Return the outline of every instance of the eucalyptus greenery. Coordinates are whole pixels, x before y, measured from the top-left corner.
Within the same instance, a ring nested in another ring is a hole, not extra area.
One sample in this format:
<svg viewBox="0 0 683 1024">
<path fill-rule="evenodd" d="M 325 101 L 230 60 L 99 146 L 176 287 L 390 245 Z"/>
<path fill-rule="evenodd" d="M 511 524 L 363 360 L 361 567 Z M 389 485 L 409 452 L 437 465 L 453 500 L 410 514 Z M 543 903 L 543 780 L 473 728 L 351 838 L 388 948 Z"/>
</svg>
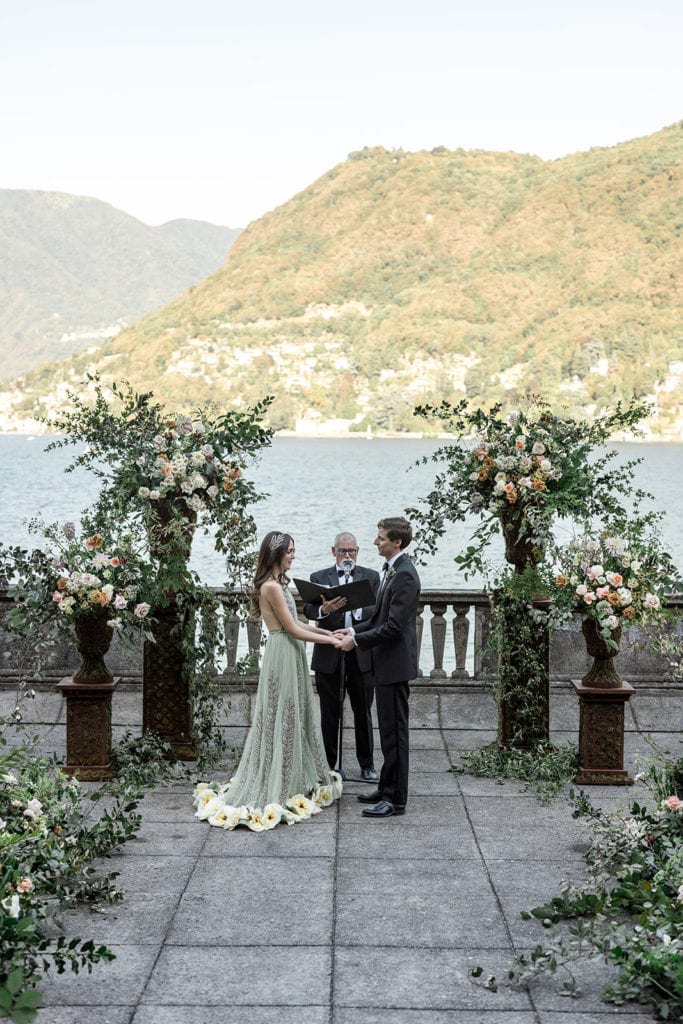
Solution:
<svg viewBox="0 0 683 1024">
<path fill-rule="evenodd" d="M 500 403 L 487 410 L 470 408 L 466 399 L 456 405 L 418 406 L 414 412 L 422 418 L 439 422 L 441 428 L 456 438 L 419 461 L 420 465 L 431 462 L 442 465 L 422 506 L 406 510 L 418 535 L 418 550 L 434 553 L 440 540 L 447 534 L 448 523 L 476 516 L 482 521 L 472 534 L 472 543 L 454 559 L 466 576 L 476 572 L 488 574 L 488 547 L 494 535 L 502 533 L 506 518 L 513 517 L 518 535 L 540 546 L 552 544 L 552 527 L 555 517 L 582 520 L 595 516 L 624 516 L 632 498 L 634 469 L 640 458 L 615 467 L 611 466 L 617 452 L 603 448 L 615 433 L 637 433 L 639 423 L 652 411 L 647 403 L 634 398 L 627 404 L 619 403 L 590 420 L 582 421 L 556 415 L 542 399 L 536 397 L 517 413 L 502 417 Z"/>
<path fill-rule="evenodd" d="M 68 392 L 66 410 L 50 423 L 65 436 L 52 442 L 49 448 L 85 443 L 88 447 L 75 458 L 67 471 L 83 465 L 103 480 L 95 511 L 127 524 L 138 537 L 146 541 L 156 570 L 156 584 L 151 611 L 174 610 L 183 677 L 191 689 L 200 770 L 218 761 L 225 748 L 220 722 L 223 701 L 222 686 L 227 645 L 222 620 L 226 611 L 245 617 L 245 609 L 237 595 L 249 589 L 254 567 L 255 523 L 250 509 L 262 497 L 244 472 L 262 448 L 270 443 L 272 431 L 260 423 L 272 399 L 266 398 L 249 409 L 225 411 L 210 403 L 188 414 L 167 412 L 149 393 L 137 394 L 128 382 L 106 384 L 97 376 L 87 376 L 84 392 Z M 187 567 L 193 534 L 198 526 L 213 533 L 216 550 L 225 556 L 226 589 L 236 596 L 220 598 Z"/>
<path fill-rule="evenodd" d="M 31 743 L 18 743 L 13 729 L 21 720 L 21 699 L 12 713 L 0 721 L 0 1017 L 8 1017 L 17 1024 L 27 1024 L 34 1019 L 41 1003 L 40 978 L 49 969 L 78 971 L 115 958 L 106 946 L 69 936 L 69 910 L 82 903 L 92 906 L 118 902 L 124 895 L 116 886 L 116 872 L 104 870 L 99 862 L 135 836 L 142 820 L 137 808 L 146 786 L 159 781 L 176 781 L 185 775 L 168 761 L 168 749 L 153 737 L 133 738 L 129 733 L 113 750 L 118 777 L 98 788 L 81 787 L 76 779 L 66 779 L 57 761 L 38 755 Z M 105 806 L 99 815 L 94 812 L 105 797 Z"/>
<path fill-rule="evenodd" d="M 603 1000 L 619 1005 L 630 1003 L 649 1006 L 660 1020 L 683 1022 L 683 757 L 656 748 L 638 777 L 647 787 L 646 800 L 605 812 L 593 806 L 585 792 L 569 791 L 575 817 L 587 817 L 590 822 L 590 846 L 584 857 L 588 878 L 579 886 L 564 885 L 559 895 L 521 915 L 525 920 L 536 919 L 547 931 L 549 937 L 519 957 L 500 982 L 495 976 L 485 977 L 481 966 L 471 973 L 489 989 L 496 990 L 501 984 L 526 986 L 539 976 L 560 973 L 564 976 L 564 995 L 581 996 L 581 970 L 587 961 L 598 957 L 618 969 L 602 994 Z"/>
<path fill-rule="evenodd" d="M 556 747 L 540 744 L 535 748 L 524 750 L 514 748 L 503 749 L 496 742 L 474 750 L 458 752 L 459 762 L 451 767 L 451 772 L 496 779 L 501 785 L 510 780 L 522 782 L 525 790 L 531 790 L 542 804 L 549 804 L 574 777 L 578 764 L 578 752 L 575 744 L 568 743 Z"/>
</svg>

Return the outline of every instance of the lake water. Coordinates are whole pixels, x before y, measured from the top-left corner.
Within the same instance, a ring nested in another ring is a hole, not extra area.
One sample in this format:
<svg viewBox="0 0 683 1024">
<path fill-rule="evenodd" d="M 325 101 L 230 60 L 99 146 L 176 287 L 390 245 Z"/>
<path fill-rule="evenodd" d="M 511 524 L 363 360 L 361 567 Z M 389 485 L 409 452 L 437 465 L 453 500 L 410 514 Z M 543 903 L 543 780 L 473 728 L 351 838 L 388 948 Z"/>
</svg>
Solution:
<svg viewBox="0 0 683 1024">
<path fill-rule="evenodd" d="M 298 549 L 293 574 L 304 577 L 331 562 L 330 547 L 337 532 L 342 529 L 354 531 L 360 543 L 360 563 L 375 567 L 380 563 L 373 542 L 379 517 L 402 514 L 405 508 L 417 504 L 432 487 L 437 465 L 414 466 L 415 461 L 444 445 L 443 440 L 390 438 L 306 439 L 277 437 L 249 473 L 260 491 L 269 497 L 253 508 L 260 535 L 274 528 L 293 534 Z M 89 506 L 98 489 L 98 480 L 85 472 L 63 473 L 77 451 L 74 447 L 45 453 L 49 438 L 23 435 L 0 435 L 0 462 L 3 486 L 0 492 L 0 540 L 6 544 L 35 545 L 24 523 L 38 513 L 47 521 L 78 520 L 80 512 Z M 655 494 L 656 506 L 667 513 L 663 537 L 678 566 L 683 565 L 683 537 L 678 520 L 683 503 L 683 444 L 614 444 L 620 462 L 639 457 L 644 459 L 637 471 L 637 485 Z M 436 557 L 420 568 L 423 587 L 440 589 L 478 585 L 476 580 L 465 581 L 453 565 L 453 557 L 465 547 L 476 519 L 470 524 L 453 524 Z M 213 550 L 211 538 L 199 532 L 193 544 L 192 566 L 206 583 L 218 586 L 224 583 L 222 559 Z M 502 542 L 491 557 L 503 560 Z M 569 527 L 560 525 L 560 536 L 569 536 Z"/>
</svg>

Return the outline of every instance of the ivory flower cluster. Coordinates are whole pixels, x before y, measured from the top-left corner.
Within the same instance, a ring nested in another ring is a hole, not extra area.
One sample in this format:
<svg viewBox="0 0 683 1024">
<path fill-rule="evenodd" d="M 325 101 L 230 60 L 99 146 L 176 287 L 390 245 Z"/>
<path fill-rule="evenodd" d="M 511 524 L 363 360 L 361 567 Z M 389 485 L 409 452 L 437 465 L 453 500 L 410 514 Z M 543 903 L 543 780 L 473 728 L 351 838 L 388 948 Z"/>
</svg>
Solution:
<svg viewBox="0 0 683 1024">
<path fill-rule="evenodd" d="M 667 567 L 661 563 L 658 552 L 653 547 L 633 545 L 627 538 L 606 532 L 597 538 L 585 537 L 574 540 L 561 552 L 559 570 L 554 579 L 558 589 L 571 596 L 574 608 L 585 619 L 595 620 L 602 637 L 609 638 L 622 624 L 644 624 L 657 616 L 662 606 L 663 584 L 667 576 Z"/>
<path fill-rule="evenodd" d="M 187 507 L 197 514 L 203 511 L 220 496 L 221 491 L 230 495 L 242 474 L 236 462 L 221 457 L 214 444 L 205 442 L 206 428 L 201 420 L 182 415 L 166 420 L 164 432 L 153 437 L 151 445 L 135 462 L 147 482 L 138 488 L 138 496 L 153 502 L 171 496 L 183 496 Z"/>
<path fill-rule="evenodd" d="M 213 826 L 231 830 L 241 825 L 252 831 L 258 832 L 272 829 L 282 822 L 290 825 L 306 820 L 319 812 L 341 796 L 342 790 L 341 776 L 335 772 L 330 772 L 332 782 L 328 785 L 321 785 L 308 795 L 298 794 L 287 800 L 285 807 L 275 801 L 262 808 L 247 806 L 233 806 L 225 802 L 225 794 L 231 784 L 232 780 L 215 789 L 205 783 L 199 783 L 194 790 L 194 805 L 197 809 L 194 815 L 200 820 L 205 820 Z"/>
<path fill-rule="evenodd" d="M 67 523 L 61 528 L 62 539 L 52 527 L 45 534 L 58 545 L 52 559 L 54 582 L 52 600 L 60 613 L 66 616 L 79 616 L 100 609 L 109 609 L 112 624 L 116 624 L 116 615 L 130 612 L 136 620 L 143 620 L 151 610 L 149 604 L 137 601 L 139 586 L 131 561 L 130 553 L 112 544 L 106 545 L 101 533 L 95 533 L 81 540 L 77 540 L 72 524 Z"/>
<path fill-rule="evenodd" d="M 499 516 L 510 506 L 541 505 L 544 495 L 563 474 L 558 459 L 552 451 L 552 439 L 543 432 L 543 440 L 521 433 L 492 442 L 480 438 L 476 439 L 473 450 L 469 453 L 467 467 L 471 493 L 471 506 L 474 511 L 485 509 Z"/>
</svg>

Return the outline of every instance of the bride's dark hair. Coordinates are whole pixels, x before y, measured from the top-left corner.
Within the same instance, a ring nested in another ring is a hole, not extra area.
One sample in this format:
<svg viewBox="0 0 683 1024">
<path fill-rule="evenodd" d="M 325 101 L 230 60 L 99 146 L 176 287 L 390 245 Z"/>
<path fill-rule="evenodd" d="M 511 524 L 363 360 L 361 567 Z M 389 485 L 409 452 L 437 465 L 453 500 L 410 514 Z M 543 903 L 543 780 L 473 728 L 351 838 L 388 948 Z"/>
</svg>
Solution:
<svg viewBox="0 0 683 1024">
<path fill-rule="evenodd" d="M 277 531 L 271 531 L 264 537 L 259 550 L 255 575 L 250 598 L 250 613 L 253 618 L 260 618 L 260 606 L 259 601 L 261 586 L 269 579 L 274 577 L 282 584 L 289 584 L 289 579 L 285 573 L 280 570 L 280 564 L 287 553 L 290 545 L 293 541 L 291 535 Z"/>
</svg>

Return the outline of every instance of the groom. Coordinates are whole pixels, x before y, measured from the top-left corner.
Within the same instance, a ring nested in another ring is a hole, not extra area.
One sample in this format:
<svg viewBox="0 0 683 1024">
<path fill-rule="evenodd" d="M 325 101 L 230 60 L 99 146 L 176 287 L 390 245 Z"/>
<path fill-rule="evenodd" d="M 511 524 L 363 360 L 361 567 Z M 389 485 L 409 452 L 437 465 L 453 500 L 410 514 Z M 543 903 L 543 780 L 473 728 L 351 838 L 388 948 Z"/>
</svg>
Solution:
<svg viewBox="0 0 683 1024">
<path fill-rule="evenodd" d="M 409 681 L 418 675 L 416 621 L 421 584 L 419 577 L 411 561 L 403 552 L 412 540 L 411 524 L 402 517 L 380 519 L 375 545 L 385 560 L 381 575 L 380 589 L 374 611 L 370 619 L 344 631 L 343 650 L 352 650 L 354 646 L 371 652 L 380 740 L 384 760 L 377 791 L 357 797 L 361 802 L 374 804 L 363 810 L 364 817 L 379 818 L 404 814 L 407 800 L 409 759 Z"/>
</svg>

